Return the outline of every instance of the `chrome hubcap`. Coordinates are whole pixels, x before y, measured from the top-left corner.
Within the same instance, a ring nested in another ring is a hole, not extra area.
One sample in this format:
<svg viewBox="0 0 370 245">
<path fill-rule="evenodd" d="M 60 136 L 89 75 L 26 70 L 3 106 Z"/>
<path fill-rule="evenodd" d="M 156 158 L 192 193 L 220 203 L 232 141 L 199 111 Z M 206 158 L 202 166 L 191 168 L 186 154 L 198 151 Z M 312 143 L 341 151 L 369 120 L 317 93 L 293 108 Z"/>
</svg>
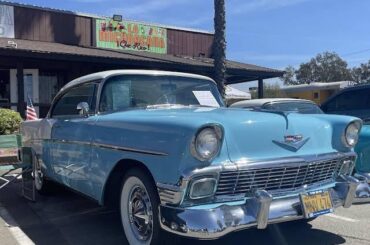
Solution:
<svg viewBox="0 0 370 245">
<path fill-rule="evenodd" d="M 41 170 L 41 167 L 36 158 L 35 169 L 34 173 L 35 175 L 35 183 L 36 189 L 40 190 L 42 188 L 43 180 L 43 174 Z"/>
<path fill-rule="evenodd" d="M 146 240 L 150 239 L 152 233 L 153 223 L 153 216 L 152 209 L 148 194 L 145 189 L 139 186 L 136 186 L 131 189 L 129 197 L 129 216 L 131 228 L 135 235 L 138 240 L 146 241 Z"/>
</svg>

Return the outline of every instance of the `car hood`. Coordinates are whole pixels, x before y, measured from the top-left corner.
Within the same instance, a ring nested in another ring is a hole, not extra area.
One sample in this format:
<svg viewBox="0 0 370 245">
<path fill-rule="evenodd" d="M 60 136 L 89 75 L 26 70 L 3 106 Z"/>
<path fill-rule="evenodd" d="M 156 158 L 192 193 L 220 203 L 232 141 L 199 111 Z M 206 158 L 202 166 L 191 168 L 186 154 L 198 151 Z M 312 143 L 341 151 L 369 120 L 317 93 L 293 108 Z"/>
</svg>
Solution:
<svg viewBox="0 0 370 245">
<path fill-rule="evenodd" d="M 293 113 L 283 114 L 249 111 L 242 109 L 220 108 L 208 108 L 202 107 L 198 108 L 160 109 L 134 110 L 109 114 L 107 117 L 117 119 L 136 126 L 145 125 L 149 131 L 161 128 L 162 132 L 171 129 L 178 128 L 183 131 L 182 137 L 186 137 L 185 133 L 191 132 L 191 138 L 199 128 L 208 124 L 218 124 L 222 126 L 224 130 L 224 143 L 223 148 L 227 149 L 228 158 L 233 162 L 244 161 L 251 161 L 287 157 L 291 157 L 329 153 L 341 151 L 350 151 L 341 144 L 341 138 L 346 127 L 350 122 L 357 119 L 352 117 L 329 115 L 305 115 Z M 304 142 L 300 147 L 294 147 L 285 142 L 285 136 L 291 136 L 302 140 L 297 144 Z"/>
</svg>

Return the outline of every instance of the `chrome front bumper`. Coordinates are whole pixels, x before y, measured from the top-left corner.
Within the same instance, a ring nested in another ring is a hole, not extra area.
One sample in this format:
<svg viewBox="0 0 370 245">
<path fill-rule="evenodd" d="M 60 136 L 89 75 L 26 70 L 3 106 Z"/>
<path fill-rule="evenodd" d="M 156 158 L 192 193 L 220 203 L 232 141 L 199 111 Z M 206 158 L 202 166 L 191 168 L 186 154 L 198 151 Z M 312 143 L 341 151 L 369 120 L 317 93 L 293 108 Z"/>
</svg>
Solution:
<svg viewBox="0 0 370 245">
<path fill-rule="evenodd" d="M 295 220 L 304 218 L 300 199 L 298 195 L 285 198 L 275 199 L 266 191 L 257 191 L 254 198 L 248 199 L 245 203 L 231 204 L 223 204 L 216 207 L 206 206 L 208 205 L 188 208 L 179 208 L 163 205 L 160 206 L 160 221 L 162 229 L 178 235 L 183 236 L 201 239 L 215 239 L 223 236 L 231 232 L 252 227 L 263 229 L 269 224 Z M 352 177 L 346 176 L 332 188 L 328 189 L 332 199 L 334 207 L 342 206 L 346 208 L 350 207 L 355 197 L 356 191 L 359 181 Z"/>
</svg>

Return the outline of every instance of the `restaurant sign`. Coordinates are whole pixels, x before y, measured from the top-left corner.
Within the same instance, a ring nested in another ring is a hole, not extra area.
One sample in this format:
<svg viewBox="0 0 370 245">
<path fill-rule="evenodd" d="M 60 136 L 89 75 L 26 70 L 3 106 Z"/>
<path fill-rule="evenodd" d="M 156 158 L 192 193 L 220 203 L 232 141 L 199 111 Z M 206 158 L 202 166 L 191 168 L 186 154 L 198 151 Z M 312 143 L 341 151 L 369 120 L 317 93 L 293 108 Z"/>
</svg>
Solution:
<svg viewBox="0 0 370 245">
<path fill-rule="evenodd" d="M 123 21 L 119 22 L 111 19 L 96 19 L 96 46 L 102 48 L 106 48 L 126 50 L 143 51 L 165 54 L 167 53 L 167 30 L 161 27 L 148 25 L 140 23 L 128 21 Z"/>
<path fill-rule="evenodd" d="M 13 6 L 1 5 L 0 6 L 0 37 L 12 38 L 16 37 L 14 35 L 14 10 Z"/>
</svg>

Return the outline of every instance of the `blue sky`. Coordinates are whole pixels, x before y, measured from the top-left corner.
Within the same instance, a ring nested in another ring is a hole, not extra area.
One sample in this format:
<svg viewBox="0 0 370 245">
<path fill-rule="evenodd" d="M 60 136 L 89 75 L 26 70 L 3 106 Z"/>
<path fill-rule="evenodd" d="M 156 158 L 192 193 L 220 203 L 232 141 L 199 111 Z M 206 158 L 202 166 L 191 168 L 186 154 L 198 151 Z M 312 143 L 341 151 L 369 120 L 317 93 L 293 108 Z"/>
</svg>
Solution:
<svg viewBox="0 0 370 245">
<path fill-rule="evenodd" d="M 352 66 L 357 65 L 370 59 L 370 33 L 369 29 L 370 17 L 370 0 L 364 0 L 350 1 L 346 0 L 225 0 L 227 15 L 227 55 L 229 59 L 275 68 L 282 69 L 289 65 L 297 66 L 301 63 L 307 61 L 318 53 L 325 51 L 335 51 Z M 110 16 L 114 13 L 122 14 L 125 18 L 209 30 L 213 31 L 213 0 L 78 0 L 19 0 L 18 2 L 95 14 Z"/>
</svg>

